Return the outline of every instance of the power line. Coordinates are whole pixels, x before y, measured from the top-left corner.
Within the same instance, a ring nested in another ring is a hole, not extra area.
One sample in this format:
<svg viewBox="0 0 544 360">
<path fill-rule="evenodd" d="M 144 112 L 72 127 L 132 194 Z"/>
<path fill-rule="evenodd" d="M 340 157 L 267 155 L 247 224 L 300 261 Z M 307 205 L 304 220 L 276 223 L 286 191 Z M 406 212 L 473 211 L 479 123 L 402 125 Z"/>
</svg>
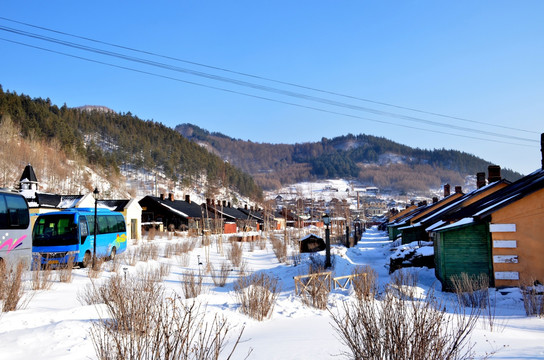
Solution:
<svg viewBox="0 0 544 360">
<path fill-rule="evenodd" d="M 459 134 L 422 128 L 380 120 L 358 116 L 300 104 L 285 101 L 247 93 L 239 91 L 204 84 L 163 75 L 119 65 L 114 64 L 79 56 L 41 47 L 0 37 L 0 40 L 40 50 L 90 62 L 108 66 L 161 78 L 175 81 L 206 88 L 212 89 L 244 96 L 268 101 L 317 111 L 351 118 L 391 125 L 428 132 L 478 140 L 519 146 L 532 147 L 538 147 L 531 145 L 514 143 Z"/>
<path fill-rule="evenodd" d="M 143 50 L 102 41 L 52 29 L 23 22 L 3 17 L 0 16 L 0 19 L 27 26 L 76 38 L 122 49 L 171 60 L 234 74 L 267 81 L 322 93 L 371 103 L 420 113 L 430 115 L 477 124 L 510 130 L 536 134 L 540 132 L 516 128 L 480 121 L 433 112 L 392 104 L 344 94 L 337 92 L 325 90 L 270 78 L 227 69 L 222 67 L 213 66 L 197 62 L 191 61 Z"/>
<path fill-rule="evenodd" d="M 484 135 L 498 137 L 506 139 L 538 143 L 538 140 L 530 139 L 487 131 L 455 125 L 447 124 L 400 114 L 392 113 L 345 103 L 323 98 L 271 87 L 216 75 L 179 67 L 113 52 L 50 37 L 4 26 L 0 26 L 0 30 L 53 43 L 94 53 L 161 68 L 173 71 L 186 73 L 197 76 L 260 90 L 298 98 L 357 111 L 362 111 L 371 113 L 382 116 L 387 116 L 409 121 L 423 123 L 429 125 L 470 132 L 474 132 Z"/>
</svg>

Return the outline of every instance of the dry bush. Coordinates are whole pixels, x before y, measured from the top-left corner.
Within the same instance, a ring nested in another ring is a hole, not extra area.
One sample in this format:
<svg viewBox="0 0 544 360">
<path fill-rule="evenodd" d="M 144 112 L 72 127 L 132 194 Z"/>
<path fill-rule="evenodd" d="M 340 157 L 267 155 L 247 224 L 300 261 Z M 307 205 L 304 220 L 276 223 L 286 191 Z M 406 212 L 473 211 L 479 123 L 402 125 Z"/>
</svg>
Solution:
<svg viewBox="0 0 544 360">
<path fill-rule="evenodd" d="M 112 313 L 112 320 L 104 320 L 94 323 L 91 332 L 91 336 L 98 360 L 113 359 L 117 360 L 131 359 L 168 360 L 205 359 L 216 360 L 227 347 L 227 340 L 232 329 L 225 318 L 217 315 L 211 320 L 205 320 L 205 310 L 195 303 L 186 304 L 177 296 L 165 297 L 164 292 L 160 289 L 158 296 L 150 301 L 146 298 L 137 300 L 150 307 L 136 305 L 134 309 L 130 309 L 129 313 L 136 315 L 130 323 L 119 322 Z M 241 338 L 244 329 L 242 328 L 233 342 L 230 353 L 221 358 L 231 359 Z M 126 290 L 130 298 L 136 298 L 139 294 Z M 148 311 L 139 312 L 140 308 Z"/>
<path fill-rule="evenodd" d="M 344 301 L 335 313 L 331 312 L 334 328 L 342 342 L 349 350 L 342 354 L 349 358 L 360 359 L 410 359 L 414 360 L 439 359 L 464 359 L 473 357 L 473 348 L 474 344 L 470 343 L 470 335 L 477 323 L 480 309 L 470 308 L 471 312 L 466 314 L 462 311 L 466 308 L 459 307 L 451 314 L 442 310 L 446 307 L 431 292 L 425 299 L 413 301 L 397 297 L 392 286 L 386 288 L 383 299 L 370 298 L 365 300 Z"/>
<path fill-rule="evenodd" d="M 60 283 L 61 282 L 69 283 L 72 282 L 72 272 L 74 260 L 74 256 L 70 256 L 67 263 L 62 264 L 61 263 L 57 269 L 57 272 Z"/>
<path fill-rule="evenodd" d="M 96 278 L 100 277 L 101 274 L 103 270 L 103 266 L 105 261 L 105 259 L 100 257 L 96 257 L 94 266 L 91 265 L 88 269 L 88 277 L 92 279 L 96 279 Z"/>
<path fill-rule="evenodd" d="M 131 248 L 126 251 L 123 256 L 124 264 L 131 266 L 135 266 L 136 264 L 139 260 L 140 256 L 138 248 Z"/>
<path fill-rule="evenodd" d="M 183 253 L 180 255 L 175 257 L 179 266 L 184 267 L 188 267 L 190 262 L 190 255 L 187 253 Z"/>
<path fill-rule="evenodd" d="M 243 252 L 243 245 L 235 241 L 233 241 L 232 243 L 231 241 L 231 246 L 227 254 L 228 258 L 235 267 L 240 267 L 240 266 L 242 262 Z"/>
<path fill-rule="evenodd" d="M 214 269 L 214 268 L 212 264 L 210 264 L 211 268 L 210 272 L 214 285 L 217 286 L 221 287 L 225 286 L 229 275 L 231 271 L 231 267 L 229 263 L 227 261 L 223 261 L 219 269 Z"/>
<path fill-rule="evenodd" d="M 181 279 L 183 287 L 184 295 L 186 299 L 195 298 L 200 295 L 202 291 L 202 287 L 203 277 L 200 273 L 196 275 L 192 270 L 183 274 Z"/>
<path fill-rule="evenodd" d="M 538 292 L 537 286 L 520 286 L 525 310 L 527 316 L 535 316 L 544 317 L 544 295 L 542 291 Z"/>
<path fill-rule="evenodd" d="M 148 231 L 147 234 L 147 240 L 150 241 L 154 240 L 157 233 L 157 231 L 153 225 Z"/>
<path fill-rule="evenodd" d="M 52 279 L 53 273 L 50 265 L 41 266 L 41 258 L 37 257 L 33 259 L 33 263 L 32 268 L 34 269 L 32 272 L 32 284 L 31 286 L 32 290 L 45 290 L 50 289 L 53 283 Z"/>
<path fill-rule="evenodd" d="M 2 261 L 0 263 L 0 300 L 2 303 L 2 312 L 14 311 L 22 308 L 26 305 L 26 301 L 22 301 L 25 295 L 25 289 L 23 279 L 28 264 L 24 261 L 18 261 L 15 265 L 7 264 Z"/>
<path fill-rule="evenodd" d="M 286 262 L 287 258 L 287 247 L 286 242 L 275 236 L 272 236 L 271 241 L 274 253 L 279 262 L 282 263 Z"/>
<path fill-rule="evenodd" d="M 450 277 L 453 290 L 457 296 L 460 304 L 464 306 L 487 308 L 489 304 L 489 279 L 487 275 L 482 273 L 478 275 L 473 275 L 469 276 L 468 274 L 463 272 L 459 276 L 455 275 Z"/>
<path fill-rule="evenodd" d="M 161 282 L 162 281 L 168 277 L 171 271 L 171 264 L 167 263 L 160 263 L 158 268 L 157 270 L 159 273 L 159 277 L 161 278 Z"/>
<path fill-rule="evenodd" d="M 416 289 L 418 281 L 417 273 L 413 271 L 402 269 L 395 272 L 391 277 L 391 282 L 389 285 L 390 290 L 398 296 L 404 299 L 412 299 L 416 297 Z"/>
<path fill-rule="evenodd" d="M 174 255 L 175 251 L 174 251 L 176 244 L 174 243 L 167 243 L 164 248 L 163 255 L 166 258 L 170 258 Z"/>
<path fill-rule="evenodd" d="M 183 252 L 183 244 L 178 242 L 171 244 L 173 245 L 172 248 L 173 255 L 178 256 L 182 254 Z"/>
<path fill-rule="evenodd" d="M 109 266 L 109 271 L 112 272 L 116 273 L 119 271 L 121 264 L 121 263 L 125 262 L 124 258 L 126 257 L 127 252 L 123 252 L 122 254 L 117 255 L 112 259 L 108 262 Z"/>
<path fill-rule="evenodd" d="M 271 316 L 275 303 L 280 292 L 280 287 L 277 279 L 270 276 L 264 273 L 258 273 L 241 277 L 234 284 L 235 297 L 241 305 L 240 309 L 242 313 L 255 319 L 261 321 Z"/>
<path fill-rule="evenodd" d="M 353 291 L 357 300 L 361 300 L 373 298 L 378 293 L 377 274 L 371 266 L 366 265 L 362 266 L 358 266 L 353 269 L 352 274 L 354 276 L 352 280 L 353 287 Z"/>
</svg>

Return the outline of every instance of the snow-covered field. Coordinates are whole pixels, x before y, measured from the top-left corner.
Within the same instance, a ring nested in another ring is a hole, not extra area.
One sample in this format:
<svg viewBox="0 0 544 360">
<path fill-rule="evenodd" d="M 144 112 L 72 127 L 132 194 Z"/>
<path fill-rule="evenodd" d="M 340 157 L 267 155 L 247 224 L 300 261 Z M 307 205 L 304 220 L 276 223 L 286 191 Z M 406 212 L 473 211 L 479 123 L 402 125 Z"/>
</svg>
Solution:
<svg viewBox="0 0 544 360">
<path fill-rule="evenodd" d="M 279 263 L 269 243 L 265 250 L 256 245 L 252 250 L 249 243 L 244 243 L 244 261 L 249 271 L 264 271 L 278 279 L 281 285 L 281 292 L 270 319 L 259 322 L 240 313 L 233 292 L 233 283 L 237 277 L 239 269 L 234 268 L 225 287 L 215 287 L 210 277 L 206 275 L 204 279 L 205 290 L 197 299 L 206 304 L 208 313 L 218 312 L 226 316 L 231 324 L 238 329 L 245 325 L 243 336 L 234 358 L 241 359 L 252 349 L 249 359 L 321 359 L 332 358 L 346 350 L 337 337 L 328 311 L 305 307 L 295 294 L 293 277 L 307 272 L 306 256 L 297 266 Z M 82 305 L 77 297 L 91 281 L 86 269 L 74 269 L 72 283 L 62 283 L 56 280 L 50 289 L 33 293 L 29 302 L 24 309 L 2 314 L 0 318 L 0 359 L 96 359 L 89 332 L 92 322 L 100 317 L 94 305 Z M 501 292 L 490 290 L 495 315 L 493 332 L 489 329 L 488 320 L 482 316 L 472 335 L 476 353 L 480 358 L 494 352 L 493 359 L 544 359 L 544 318 L 526 317 L 519 289 Z M 334 276 L 349 275 L 355 265 L 370 265 L 377 271 L 380 286 L 386 285 L 390 278 L 387 267 L 391 244 L 384 233 L 372 229 L 367 232 L 357 246 L 349 249 L 333 247 L 335 269 Z M 203 272 L 208 259 L 217 269 L 226 258 L 215 241 L 207 248 L 197 246 L 190 254 L 188 267 L 181 266 L 179 259 L 162 257 L 132 266 L 122 265 L 118 271 L 136 274 L 139 268 L 157 266 L 159 262 L 171 263 L 171 272 L 164 282 L 166 287 L 182 294 L 181 274 L 190 269 L 198 270 L 201 266 Z M 418 292 L 425 293 L 432 287 L 440 289 L 432 269 L 420 268 L 418 272 Z M 338 303 L 350 295 L 349 290 L 333 290 L 329 297 L 329 308 L 334 312 Z M 152 241 L 162 248 L 169 242 L 188 241 L 184 238 L 174 239 L 159 238 Z M 454 301 L 454 295 L 437 291 L 436 295 L 447 301 Z M 97 281 L 103 281 L 113 274 L 106 270 Z"/>
</svg>

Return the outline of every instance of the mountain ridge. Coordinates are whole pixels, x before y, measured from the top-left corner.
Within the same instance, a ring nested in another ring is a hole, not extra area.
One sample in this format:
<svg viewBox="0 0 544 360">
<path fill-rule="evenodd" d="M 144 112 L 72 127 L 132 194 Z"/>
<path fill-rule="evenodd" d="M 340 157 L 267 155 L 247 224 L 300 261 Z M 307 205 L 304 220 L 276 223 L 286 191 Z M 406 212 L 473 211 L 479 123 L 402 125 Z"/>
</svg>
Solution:
<svg viewBox="0 0 544 360">
<path fill-rule="evenodd" d="M 266 190 L 273 190 L 292 183 L 329 178 L 345 178 L 357 180 L 363 184 L 377 186 L 387 190 L 402 192 L 418 191 L 422 192 L 434 188 L 439 188 L 443 183 L 463 184 L 466 177 L 487 170 L 488 166 L 495 164 L 470 154 L 456 150 L 438 149 L 430 150 L 410 147 L 384 138 L 363 134 L 356 135 L 350 134 L 329 139 L 324 137 L 318 142 L 309 142 L 290 144 L 281 144 L 261 143 L 236 139 L 217 132 L 211 132 L 192 124 L 185 123 L 174 127 L 180 134 L 211 152 L 219 155 L 226 161 L 252 175 L 259 186 Z M 523 175 L 508 169 L 503 169 L 503 176 L 513 181 Z"/>
</svg>

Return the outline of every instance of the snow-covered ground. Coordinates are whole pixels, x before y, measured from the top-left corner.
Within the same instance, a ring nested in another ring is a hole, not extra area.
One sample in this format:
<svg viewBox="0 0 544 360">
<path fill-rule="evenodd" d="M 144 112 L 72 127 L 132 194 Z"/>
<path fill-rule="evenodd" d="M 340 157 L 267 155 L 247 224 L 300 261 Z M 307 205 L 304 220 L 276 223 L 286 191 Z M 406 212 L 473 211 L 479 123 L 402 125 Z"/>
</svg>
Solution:
<svg viewBox="0 0 544 360">
<path fill-rule="evenodd" d="M 269 243 L 265 250 L 256 245 L 252 250 L 249 243 L 244 243 L 244 260 L 248 269 L 252 271 L 264 271 L 278 279 L 281 285 L 281 292 L 270 319 L 259 322 L 240 313 L 233 292 L 233 283 L 237 277 L 239 268 L 233 270 L 225 287 L 215 287 L 209 275 L 204 278 L 205 291 L 197 299 L 206 304 L 208 312 L 218 312 L 226 316 L 232 325 L 238 328 L 245 324 L 245 330 L 234 359 L 244 358 L 249 349 L 253 349 L 249 359 L 321 359 L 332 358 L 346 350 L 337 337 L 328 311 L 305 307 L 295 294 L 293 277 L 306 273 L 305 256 L 297 266 L 279 263 Z M 97 308 L 91 305 L 82 305 L 77 296 L 91 282 L 85 269 L 74 269 L 72 283 L 61 283 L 56 279 L 51 289 L 35 292 L 24 309 L 2 314 L 0 318 L 0 359 L 96 359 L 89 332 L 92 322 L 98 318 Z M 495 315 L 493 332 L 489 329 L 488 322 L 484 316 L 473 332 L 472 339 L 477 354 L 481 357 L 494 352 L 495 359 L 544 359 L 544 318 L 526 317 L 519 289 L 499 292 L 490 290 Z M 334 276 L 348 275 L 356 265 L 369 265 L 377 271 L 380 287 L 384 285 L 391 279 L 386 266 L 391 250 L 391 243 L 384 234 L 372 228 L 365 233 L 363 238 L 353 249 L 333 248 L 335 269 Z M 122 265 L 119 272 L 136 273 L 139 268 L 156 265 L 160 262 L 172 264 L 170 275 L 163 281 L 166 287 L 182 294 L 181 275 L 185 270 L 203 268 L 208 260 L 217 268 L 227 259 L 221 252 L 216 240 L 209 248 L 198 247 L 190 253 L 189 264 L 184 268 L 176 258 L 159 257 L 157 261 L 140 262 L 134 266 Z M 421 268 L 415 270 L 418 274 L 418 292 L 425 293 L 432 287 L 440 289 L 432 269 Z M 349 290 L 333 290 L 329 297 L 329 308 L 334 311 L 338 303 L 350 295 Z M 188 240 L 184 238 L 169 240 L 164 237 L 152 241 L 162 247 L 171 242 Z M 454 299 L 454 295 L 437 291 L 436 295 L 448 301 Z M 103 281 L 113 273 L 106 270 L 97 281 Z M 225 242 L 224 249 L 229 248 Z"/>
</svg>

